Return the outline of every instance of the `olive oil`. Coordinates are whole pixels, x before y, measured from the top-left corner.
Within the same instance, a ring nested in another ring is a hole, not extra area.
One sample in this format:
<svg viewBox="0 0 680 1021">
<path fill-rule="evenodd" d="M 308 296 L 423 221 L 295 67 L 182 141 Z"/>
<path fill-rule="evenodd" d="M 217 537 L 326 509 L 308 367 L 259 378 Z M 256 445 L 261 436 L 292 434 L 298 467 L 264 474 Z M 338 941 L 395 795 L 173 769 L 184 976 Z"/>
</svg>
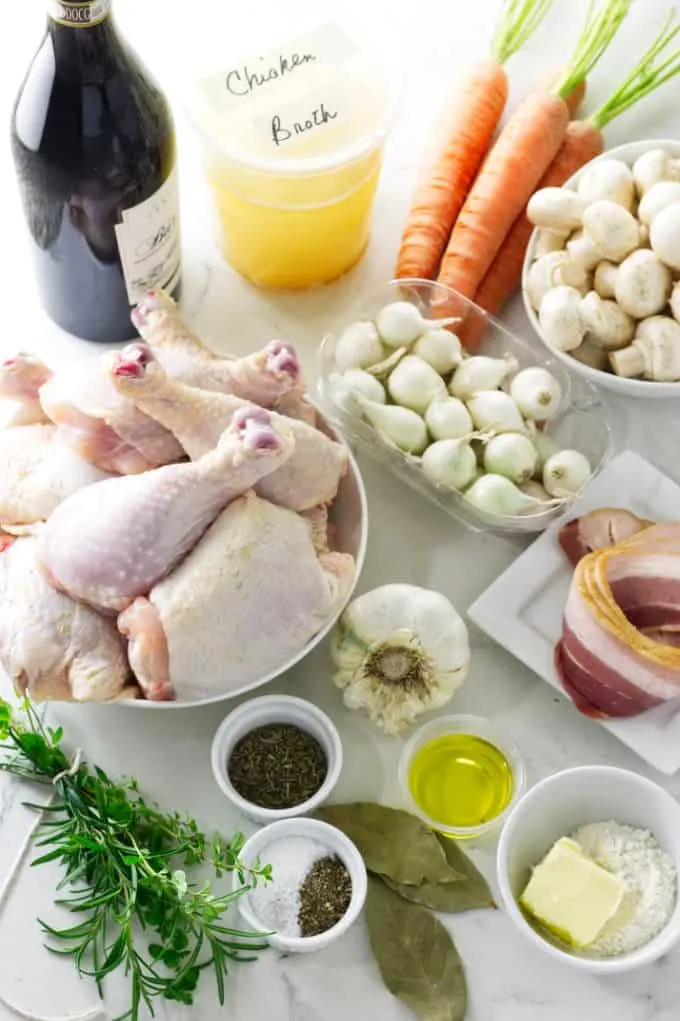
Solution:
<svg viewBox="0 0 680 1021">
<path fill-rule="evenodd" d="M 475 827 L 485 824 L 500 814 L 510 802 L 514 787 L 514 779 L 509 761 L 501 750 L 486 740 L 473 734 L 453 733 L 432 740 L 419 749 L 410 763 L 409 787 L 416 804 L 432 820 L 451 827 Z"/>
</svg>

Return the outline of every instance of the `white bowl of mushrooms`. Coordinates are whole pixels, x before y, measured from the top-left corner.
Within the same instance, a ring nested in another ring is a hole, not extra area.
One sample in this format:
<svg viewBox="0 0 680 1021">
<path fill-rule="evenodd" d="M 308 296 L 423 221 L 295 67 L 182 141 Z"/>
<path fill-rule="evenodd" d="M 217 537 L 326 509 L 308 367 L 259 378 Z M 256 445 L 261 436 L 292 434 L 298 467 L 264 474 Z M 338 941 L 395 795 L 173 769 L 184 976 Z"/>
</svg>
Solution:
<svg viewBox="0 0 680 1021">
<path fill-rule="evenodd" d="M 533 196 L 526 210 L 535 227 L 525 257 L 522 286 L 525 308 L 532 325 L 547 348 L 570 369 L 602 387 L 629 397 L 664 398 L 680 396 L 680 141 L 659 139 L 633 142 L 612 149 L 588 163 L 559 189 L 542 189 Z"/>
</svg>

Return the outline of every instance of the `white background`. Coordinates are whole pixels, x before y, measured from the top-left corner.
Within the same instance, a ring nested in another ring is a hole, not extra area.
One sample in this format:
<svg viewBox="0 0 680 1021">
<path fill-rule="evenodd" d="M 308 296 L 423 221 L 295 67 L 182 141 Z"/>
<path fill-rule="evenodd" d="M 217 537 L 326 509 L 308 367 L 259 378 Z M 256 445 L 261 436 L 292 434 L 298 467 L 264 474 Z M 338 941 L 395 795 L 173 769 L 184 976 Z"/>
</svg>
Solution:
<svg viewBox="0 0 680 1021">
<path fill-rule="evenodd" d="M 238 353 L 251 350 L 276 334 L 296 342 L 312 382 L 318 342 L 352 301 L 391 276 L 399 236 L 426 133 L 438 106 L 455 91 L 455 77 L 487 50 L 499 0 L 342 0 L 342 10 L 369 15 L 388 31 L 403 68 L 400 104 L 376 203 L 373 240 L 361 267 L 339 284 L 306 294 L 269 295 L 252 289 L 224 265 L 214 244 L 211 209 L 200 173 L 193 137 L 180 112 L 184 83 L 195 73 L 297 31 L 334 8 L 302 0 L 209 0 L 182 4 L 164 0 L 115 0 L 119 25 L 171 96 L 178 118 L 185 267 L 184 314 L 211 345 Z M 523 943 L 500 912 L 479 912 L 453 919 L 452 927 L 469 976 L 472 1021 L 676 1021 L 680 991 L 680 957 L 677 952 L 653 968 L 610 982 L 570 973 Z M 208 758 L 209 742 L 224 712 L 216 708 L 179 713 L 59 707 L 72 741 L 113 773 L 134 773 L 147 791 L 168 806 L 192 811 L 204 825 L 227 831 L 248 825 L 228 810 L 212 780 Z M 333 1021 L 347 1018 L 405 1021 L 410 1015 L 381 987 L 362 923 L 340 944 L 317 956 L 279 960 L 274 954 L 232 976 L 228 1014 L 218 1012 L 209 979 L 194 1016 L 209 1021 L 225 1015 L 236 1021 Z M 502 541 L 471 535 L 377 469 L 365 464 L 372 525 L 363 589 L 388 581 L 408 581 L 441 589 L 463 611 L 517 552 Z M 607 762 L 632 768 L 662 780 L 597 725 L 586 720 L 533 675 L 473 631 L 473 669 L 455 708 L 492 715 L 513 731 L 527 758 L 531 780 L 581 762 Z M 53 364 L 65 364 L 88 348 L 53 327 L 40 313 L 32 280 L 8 144 L 8 120 L 15 92 L 41 35 L 44 14 L 40 0 L 20 0 L 5 11 L 0 42 L 0 145 L 4 292 L 0 353 L 33 348 Z M 51 903 L 54 874 L 48 869 L 22 871 L 0 914 L 0 996 L 30 1014 L 50 1019 L 76 1013 L 96 1002 L 92 988 L 74 977 L 70 965 L 48 955 L 41 949 L 35 914 L 55 918 Z M 332 681 L 325 647 L 274 688 L 313 697 L 337 719 L 345 742 L 346 767 L 336 796 L 348 799 L 393 799 L 399 742 L 378 739 L 366 721 L 344 710 Z M 680 481 L 676 407 L 631 402 L 615 405 L 618 447 L 632 446 Z M 580 27 L 586 0 L 557 0 L 552 15 L 523 52 L 510 63 L 512 103 L 533 81 L 564 61 Z M 670 3 L 659 0 L 635 0 L 633 13 L 590 80 L 586 112 L 604 100 L 654 33 Z M 606 130 L 608 145 L 643 137 L 679 137 L 680 83 L 672 84 Z M 0 888 L 30 823 L 16 787 L 0 780 Z M 505 317 L 519 332 L 529 332 L 518 303 Z M 481 849 L 478 859 L 493 879 L 492 849 Z M 678 796 L 680 779 L 662 781 Z M 189 1013 L 170 1009 L 170 1018 L 189 1017 Z M 0 1006 L 0 1019 L 15 1017 Z"/>
</svg>

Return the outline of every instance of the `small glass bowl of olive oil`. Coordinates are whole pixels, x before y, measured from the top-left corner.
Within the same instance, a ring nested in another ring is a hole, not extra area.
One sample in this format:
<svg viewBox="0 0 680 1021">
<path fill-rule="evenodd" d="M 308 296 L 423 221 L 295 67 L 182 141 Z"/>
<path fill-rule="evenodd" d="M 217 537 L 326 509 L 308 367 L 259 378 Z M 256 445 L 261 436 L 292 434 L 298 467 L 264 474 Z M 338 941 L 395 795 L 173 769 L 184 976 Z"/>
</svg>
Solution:
<svg viewBox="0 0 680 1021">
<path fill-rule="evenodd" d="M 471 715 L 443 716 L 428 723 L 415 732 L 404 747 L 399 766 L 400 783 L 409 806 L 432 828 L 449 837 L 460 839 L 478 838 L 497 829 L 523 791 L 525 784 L 525 767 L 519 751 L 515 745 L 499 728 L 484 718 Z"/>
</svg>

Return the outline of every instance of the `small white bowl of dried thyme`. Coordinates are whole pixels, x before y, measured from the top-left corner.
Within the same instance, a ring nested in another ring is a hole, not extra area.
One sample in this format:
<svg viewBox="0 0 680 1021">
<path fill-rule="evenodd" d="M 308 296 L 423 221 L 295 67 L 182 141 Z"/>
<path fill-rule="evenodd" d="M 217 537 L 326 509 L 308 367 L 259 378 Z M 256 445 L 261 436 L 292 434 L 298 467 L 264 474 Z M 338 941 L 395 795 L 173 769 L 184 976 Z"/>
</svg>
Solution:
<svg viewBox="0 0 680 1021">
<path fill-rule="evenodd" d="M 252 820 L 262 824 L 312 813 L 323 804 L 332 792 L 340 776 L 343 758 L 341 739 L 333 721 L 313 703 L 295 696 L 269 695 L 248 700 L 229 713 L 218 729 L 213 740 L 211 758 L 214 776 L 221 790 L 233 805 Z"/>
<path fill-rule="evenodd" d="M 244 845 L 240 857 L 245 866 L 270 866 L 272 881 L 257 879 L 258 884 L 239 897 L 238 908 L 245 923 L 255 932 L 261 933 L 273 948 L 285 953 L 308 953 L 325 948 L 345 934 L 358 918 L 363 908 L 367 892 L 367 872 L 362 856 L 353 842 L 337 828 L 320 820 L 305 818 L 294 818 L 275 822 L 257 831 Z M 242 887 L 239 876 L 234 874 L 234 891 Z"/>
</svg>

